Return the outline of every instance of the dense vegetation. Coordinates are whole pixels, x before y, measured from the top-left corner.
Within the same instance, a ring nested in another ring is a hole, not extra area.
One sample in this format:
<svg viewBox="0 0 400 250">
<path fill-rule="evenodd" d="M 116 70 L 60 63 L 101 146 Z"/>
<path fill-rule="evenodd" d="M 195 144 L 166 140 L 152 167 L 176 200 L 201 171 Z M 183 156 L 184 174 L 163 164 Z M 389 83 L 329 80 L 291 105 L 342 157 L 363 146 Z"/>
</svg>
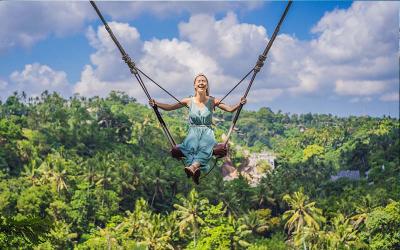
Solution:
<svg viewBox="0 0 400 250">
<path fill-rule="evenodd" d="M 253 152 L 273 151 L 277 156 L 275 169 L 267 171 L 257 186 L 252 187 L 243 176 L 231 181 L 223 181 L 219 170 L 214 171 L 197 187 L 185 176 L 180 162 L 169 157 L 167 143 L 151 110 L 123 93 L 113 92 L 106 98 L 86 98 L 74 95 L 67 101 L 55 93 L 44 92 L 40 97 L 26 99 L 24 94 L 15 94 L 0 105 L 0 249 L 259 249 L 400 249 L 400 205 L 399 120 L 391 118 L 352 117 L 342 118 L 329 115 L 275 113 L 266 107 L 256 111 L 243 111 L 238 124 L 238 130 L 232 139 L 232 145 L 239 145 Z M 163 115 L 177 141 L 181 141 L 185 134 L 185 109 Z M 232 114 L 216 112 L 216 134 L 219 138 L 228 128 Z M 360 170 L 360 180 L 340 179 L 334 182 L 329 177 L 341 170 Z M 245 157 L 242 151 L 232 146 L 231 159 L 238 167 Z"/>
</svg>

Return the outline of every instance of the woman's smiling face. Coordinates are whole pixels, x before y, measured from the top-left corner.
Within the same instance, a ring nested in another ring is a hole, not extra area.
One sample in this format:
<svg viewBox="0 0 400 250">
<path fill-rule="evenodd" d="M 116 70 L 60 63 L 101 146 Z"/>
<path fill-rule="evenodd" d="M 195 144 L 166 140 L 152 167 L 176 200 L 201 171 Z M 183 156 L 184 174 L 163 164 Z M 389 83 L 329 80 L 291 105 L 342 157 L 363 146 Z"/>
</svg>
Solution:
<svg viewBox="0 0 400 250">
<path fill-rule="evenodd" d="M 194 82 L 195 87 L 195 91 L 201 93 L 207 93 L 208 86 L 208 82 L 206 77 L 202 75 L 200 75 L 195 78 L 195 84 Z"/>
</svg>

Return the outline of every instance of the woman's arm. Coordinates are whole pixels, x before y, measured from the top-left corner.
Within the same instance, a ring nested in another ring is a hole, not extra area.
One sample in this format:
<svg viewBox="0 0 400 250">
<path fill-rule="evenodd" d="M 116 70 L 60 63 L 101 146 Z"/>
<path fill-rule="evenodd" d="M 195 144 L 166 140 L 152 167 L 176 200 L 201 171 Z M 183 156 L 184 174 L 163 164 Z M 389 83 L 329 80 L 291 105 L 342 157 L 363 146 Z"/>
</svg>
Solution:
<svg viewBox="0 0 400 250">
<path fill-rule="evenodd" d="M 185 98 L 181 100 L 179 104 L 179 102 L 174 104 L 168 104 L 160 103 L 156 101 L 153 99 L 149 101 L 149 105 L 153 107 L 154 106 L 156 106 L 166 111 L 176 110 L 177 109 L 181 108 L 185 105 L 187 106 L 189 103 L 189 98 Z"/>
<path fill-rule="evenodd" d="M 214 102 L 214 106 L 216 106 L 225 111 L 229 112 L 233 112 L 237 110 L 241 104 L 244 105 L 247 101 L 247 99 L 243 97 L 242 96 L 239 103 L 233 106 L 230 106 L 226 104 L 222 103 L 217 99 L 215 97 Z"/>
</svg>

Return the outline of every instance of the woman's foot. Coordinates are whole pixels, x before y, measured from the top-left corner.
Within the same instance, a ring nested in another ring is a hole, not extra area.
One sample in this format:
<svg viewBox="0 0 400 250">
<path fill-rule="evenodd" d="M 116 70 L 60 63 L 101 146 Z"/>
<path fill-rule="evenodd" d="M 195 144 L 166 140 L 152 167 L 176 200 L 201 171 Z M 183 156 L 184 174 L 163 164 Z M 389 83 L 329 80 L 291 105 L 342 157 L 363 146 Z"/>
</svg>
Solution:
<svg viewBox="0 0 400 250">
<path fill-rule="evenodd" d="M 191 176 L 195 184 L 199 185 L 200 171 L 200 164 L 196 162 L 197 163 L 195 163 L 188 167 L 185 167 L 185 172 L 189 178 Z"/>
<path fill-rule="evenodd" d="M 199 180 L 201 172 L 200 171 L 200 163 L 196 162 L 194 163 L 193 163 L 191 167 L 192 167 L 192 173 L 193 171 L 192 178 L 193 182 L 197 185 L 199 185 Z"/>
<path fill-rule="evenodd" d="M 187 176 L 187 178 L 193 177 L 192 176 L 193 174 L 191 168 L 190 169 L 191 165 L 190 167 L 185 167 L 184 170 Z"/>
</svg>

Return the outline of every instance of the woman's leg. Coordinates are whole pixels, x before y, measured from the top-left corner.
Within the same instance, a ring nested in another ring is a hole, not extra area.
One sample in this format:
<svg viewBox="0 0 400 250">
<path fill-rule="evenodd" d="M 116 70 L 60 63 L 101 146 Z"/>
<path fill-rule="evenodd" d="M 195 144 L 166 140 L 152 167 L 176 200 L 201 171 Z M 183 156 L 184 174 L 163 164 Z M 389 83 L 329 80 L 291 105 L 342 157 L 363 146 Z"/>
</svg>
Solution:
<svg viewBox="0 0 400 250">
<path fill-rule="evenodd" d="M 213 152 L 213 148 L 216 143 L 216 141 L 214 137 L 214 134 L 212 130 L 205 130 L 200 141 L 199 142 L 197 151 L 193 158 L 193 162 L 197 162 L 200 163 L 200 168 L 202 172 L 207 172 L 209 167 L 208 164 L 210 160 L 212 157 Z"/>
</svg>

